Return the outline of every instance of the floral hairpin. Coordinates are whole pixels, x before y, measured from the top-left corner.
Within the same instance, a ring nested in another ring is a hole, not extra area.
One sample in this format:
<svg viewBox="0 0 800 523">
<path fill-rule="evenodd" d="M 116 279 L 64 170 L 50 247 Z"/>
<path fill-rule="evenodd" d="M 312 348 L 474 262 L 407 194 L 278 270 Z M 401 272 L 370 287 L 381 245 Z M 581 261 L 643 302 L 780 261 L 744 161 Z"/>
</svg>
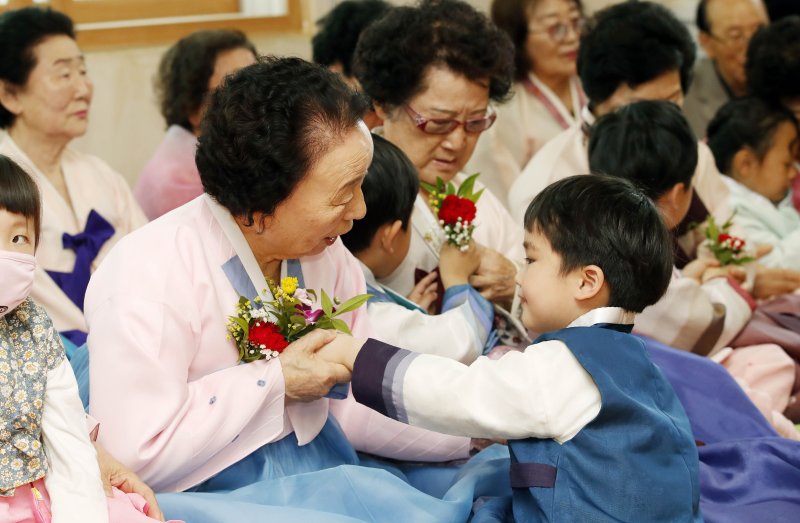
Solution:
<svg viewBox="0 0 800 523">
<path fill-rule="evenodd" d="M 337 298 L 332 299 L 321 289 L 320 308 L 313 308 L 318 296 L 314 290 L 300 288 L 296 277 L 284 277 L 279 287 L 267 278 L 267 285 L 274 299 L 265 302 L 259 296 L 252 300 L 241 296 L 236 308 L 237 315 L 228 317 L 227 327 L 229 335 L 236 343 L 240 361 L 246 363 L 262 359 L 271 359 L 277 357 L 290 343 L 299 339 L 317 328 L 337 330 L 350 335 L 348 325 L 338 317 L 363 305 L 372 295 L 366 294 L 358 295 L 341 304 Z"/>
</svg>

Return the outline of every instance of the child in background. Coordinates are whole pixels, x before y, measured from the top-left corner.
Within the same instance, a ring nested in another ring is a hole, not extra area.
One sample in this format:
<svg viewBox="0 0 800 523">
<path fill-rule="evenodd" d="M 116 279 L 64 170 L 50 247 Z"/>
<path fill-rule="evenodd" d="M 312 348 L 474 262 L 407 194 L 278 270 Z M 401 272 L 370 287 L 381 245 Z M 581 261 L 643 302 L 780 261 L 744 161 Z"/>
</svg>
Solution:
<svg viewBox="0 0 800 523">
<path fill-rule="evenodd" d="M 544 334 L 522 352 L 511 351 L 498 360 L 479 358 L 469 366 L 437 356 L 411 353 L 375 340 L 362 341 L 342 335 L 318 353 L 353 369 L 352 388 L 356 400 L 397 420 L 452 434 L 509 440 L 513 496 L 488 502 L 496 513 L 503 504 L 503 521 L 703 521 L 699 510 L 698 455 L 686 415 L 669 383 L 650 360 L 643 340 L 630 335 L 635 313 L 656 302 L 667 288 L 672 270 L 671 239 L 654 204 L 628 181 L 608 177 L 579 175 L 562 180 L 543 190 L 530 205 L 524 218 L 527 264 L 520 281 L 524 326 Z"/>
<path fill-rule="evenodd" d="M 772 342 L 755 345 L 737 342 L 737 337 L 752 320 L 751 298 L 739 285 L 745 274 L 736 266 L 720 267 L 716 260 L 696 259 L 680 270 L 673 268 L 673 275 L 666 293 L 657 303 L 647 308 L 636 319 L 634 330 L 672 347 L 711 357 L 726 367 L 753 401 L 781 435 L 800 440 L 800 435 L 782 414 L 790 405 L 795 378 L 795 364 L 782 348 Z M 672 229 L 685 218 L 692 196 L 692 180 L 697 158 L 694 134 L 680 109 L 670 102 L 643 101 L 626 106 L 599 119 L 593 127 L 589 145 L 590 166 L 594 172 L 611 174 L 634 183 L 656 204 L 668 228 Z M 728 350 L 729 345 L 737 347 L 735 351 Z"/>
<path fill-rule="evenodd" d="M 415 291 L 421 299 L 418 305 L 376 281 L 394 272 L 406 257 L 411 240 L 410 219 L 419 185 L 415 167 L 400 149 L 380 136 L 373 135 L 374 151 L 372 162 L 362 186 L 367 212 L 363 219 L 355 221 L 351 231 L 341 237 L 344 244 L 361 262 L 369 293 L 375 295 L 368 303 L 368 313 L 382 341 L 407 347 L 417 352 L 440 355 L 468 363 L 484 353 L 489 344 L 493 317 L 493 306 L 468 283 L 469 276 L 477 270 L 480 262 L 479 249 L 473 245 L 466 254 L 447 244 L 441 249 L 439 274 L 445 290 L 441 315 L 429 315 L 425 309 L 437 296 L 424 290 L 435 283 L 436 273 L 431 273 L 416 286 Z"/>
<path fill-rule="evenodd" d="M 96 453 L 89 439 L 83 407 L 79 399 L 76 382 L 59 337 L 45 311 L 29 298 L 36 265 L 34 254 L 40 232 L 40 200 L 36 184 L 21 168 L 5 156 L 0 155 L 0 403 L 0 521 L 31 523 L 92 522 L 146 523 L 156 521 L 143 514 L 148 509 L 139 495 L 126 495 L 114 488 L 114 498 L 105 498 Z"/>
<path fill-rule="evenodd" d="M 792 204 L 791 184 L 798 171 L 795 159 L 799 145 L 797 120 L 789 110 L 778 106 L 772 106 L 757 98 L 749 97 L 730 101 L 720 109 L 708 126 L 708 143 L 720 172 L 728 175 L 724 179 L 731 191 L 731 205 L 735 212 L 737 225 L 746 233 L 748 240 L 761 244 L 769 244 L 774 247 L 771 252 L 759 259 L 759 264 L 800 270 L 800 214 Z"/>
</svg>

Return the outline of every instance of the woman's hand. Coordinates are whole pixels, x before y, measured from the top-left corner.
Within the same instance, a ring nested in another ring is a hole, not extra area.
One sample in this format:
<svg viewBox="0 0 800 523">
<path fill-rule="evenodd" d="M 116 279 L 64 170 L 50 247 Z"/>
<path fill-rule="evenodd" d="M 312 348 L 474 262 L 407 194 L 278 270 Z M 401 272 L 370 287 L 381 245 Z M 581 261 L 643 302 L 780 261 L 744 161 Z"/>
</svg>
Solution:
<svg viewBox="0 0 800 523">
<path fill-rule="evenodd" d="M 415 303 L 427 311 L 431 312 L 431 306 L 436 300 L 438 296 L 437 289 L 437 283 L 438 275 L 434 270 L 418 282 L 407 297 L 411 301 Z"/>
<path fill-rule="evenodd" d="M 800 288 L 800 272 L 788 269 L 764 267 L 759 265 L 756 270 L 756 274 L 753 291 L 753 296 L 758 299 L 764 299 L 783 294 L 791 293 Z"/>
<path fill-rule="evenodd" d="M 99 468 L 106 495 L 111 497 L 113 486 L 124 492 L 139 494 L 144 498 L 147 504 L 147 516 L 164 522 L 164 516 L 159 507 L 153 490 L 146 484 L 131 470 L 119 462 L 99 444 L 95 442 L 94 446 L 96 450 Z"/>
<path fill-rule="evenodd" d="M 317 352 L 323 347 L 334 340 L 336 336 L 334 331 L 317 329 L 290 344 L 279 356 L 281 362 L 285 385 L 285 395 L 288 400 L 307 402 L 318 399 L 326 395 L 334 385 L 350 381 L 350 371 L 342 365 L 337 363 L 332 363 L 318 356 Z"/>
<path fill-rule="evenodd" d="M 487 299 L 494 302 L 512 302 L 516 288 L 515 280 L 518 268 L 514 263 L 498 252 L 476 244 L 480 250 L 481 262 L 476 273 L 470 277 L 469 283 L 474 287 Z"/>
</svg>

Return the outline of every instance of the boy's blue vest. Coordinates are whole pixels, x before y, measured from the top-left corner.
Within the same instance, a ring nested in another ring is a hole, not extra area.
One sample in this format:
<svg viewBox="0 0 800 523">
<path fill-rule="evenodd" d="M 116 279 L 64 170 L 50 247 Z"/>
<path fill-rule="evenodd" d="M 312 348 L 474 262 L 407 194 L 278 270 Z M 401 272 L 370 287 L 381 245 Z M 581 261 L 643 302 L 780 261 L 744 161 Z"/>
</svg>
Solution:
<svg viewBox="0 0 800 523">
<path fill-rule="evenodd" d="M 629 334 L 631 326 L 600 324 L 591 327 L 572 327 L 540 336 L 536 342 L 555 339 L 564 342 L 597 385 L 602 401 L 600 413 L 572 439 L 562 444 L 550 439 L 531 438 L 509 442 L 511 454 L 511 483 L 513 488 L 513 512 L 517 522 L 700 522 L 698 476 L 698 455 L 687 417 L 670 385 L 649 359 L 643 341 Z"/>
</svg>

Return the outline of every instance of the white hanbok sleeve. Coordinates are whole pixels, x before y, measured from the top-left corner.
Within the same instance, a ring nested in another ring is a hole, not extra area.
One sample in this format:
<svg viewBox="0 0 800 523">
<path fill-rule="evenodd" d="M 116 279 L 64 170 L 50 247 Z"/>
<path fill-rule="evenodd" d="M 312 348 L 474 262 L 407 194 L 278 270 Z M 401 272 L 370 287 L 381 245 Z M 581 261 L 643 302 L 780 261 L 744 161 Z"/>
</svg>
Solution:
<svg viewBox="0 0 800 523">
<path fill-rule="evenodd" d="M 601 403 L 600 393 L 590 376 L 562 341 L 552 340 L 529 346 L 524 352 L 511 351 L 498 360 L 481 357 L 468 366 L 446 358 L 410 352 L 369 339 L 358 355 L 354 368 L 352 385 L 355 399 L 384 414 L 403 422 L 433 430 L 480 438 L 522 439 L 527 437 L 552 438 L 562 442 L 569 440 L 599 414 Z"/>
<path fill-rule="evenodd" d="M 108 521 L 107 503 L 102 484 L 95 450 L 90 441 L 86 429 L 86 417 L 78 393 L 77 383 L 68 361 L 64 358 L 60 364 L 48 373 L 42 418 L 42 430 L 45 452 L 50 466 L 45 479 L 45 484 L 50 497 L 53 523 L 93 522 L 102 523 Z"/>
</svg>

